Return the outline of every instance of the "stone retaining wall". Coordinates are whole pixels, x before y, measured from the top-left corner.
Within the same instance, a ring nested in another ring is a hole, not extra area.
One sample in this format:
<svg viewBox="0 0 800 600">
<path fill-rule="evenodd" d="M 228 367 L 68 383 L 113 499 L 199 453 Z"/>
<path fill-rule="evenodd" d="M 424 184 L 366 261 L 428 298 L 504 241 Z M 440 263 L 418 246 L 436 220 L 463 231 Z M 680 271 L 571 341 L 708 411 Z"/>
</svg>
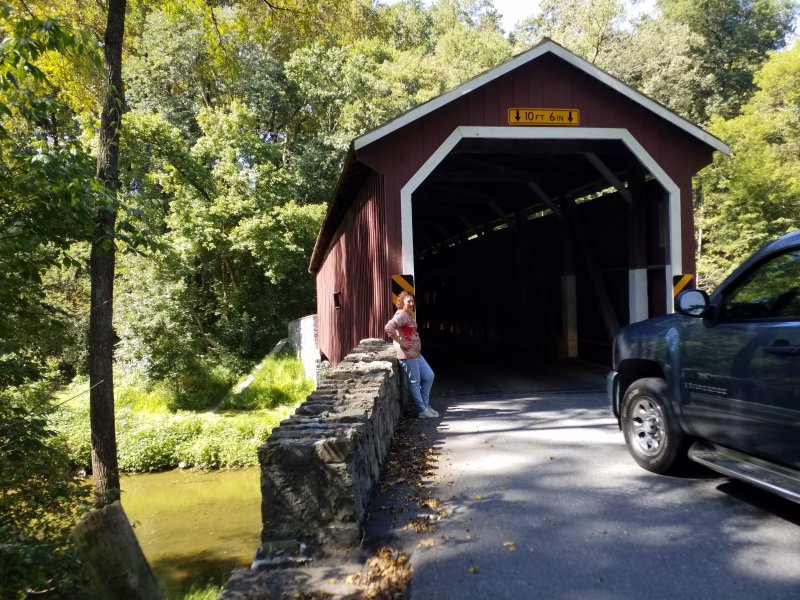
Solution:
<svg viewBox="0 0 800 600">
<path fill-rule="evenodd" d="M 402 410 L 405 396 L 405 378 L 401 376 L 392 346 L 383 340 L 369 339 L 363 341 L 336 367 L 327 371 L 318 384 L 317 388 L 291 417 L 274 429 L 267 443 L 259 447 L 262 499 L 262 542 L 253 566 L 274 564 L 316 556 L 333 556 L 359 543 L 370 495 L 378 479 Z"/>
</svg>

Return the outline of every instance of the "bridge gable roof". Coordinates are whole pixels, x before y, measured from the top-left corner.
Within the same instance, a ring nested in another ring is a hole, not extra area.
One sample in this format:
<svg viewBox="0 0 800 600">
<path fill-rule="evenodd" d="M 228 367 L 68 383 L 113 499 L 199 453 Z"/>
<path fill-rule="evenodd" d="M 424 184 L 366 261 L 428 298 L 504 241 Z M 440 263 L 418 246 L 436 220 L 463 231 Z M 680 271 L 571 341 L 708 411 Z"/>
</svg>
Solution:
<svg viewBox="0 0 800 600">
<path fill-rule="evenodd" d="M 412 109 L 357 138 L 353 142 L 353 148 L 357 153 L 364 148 L 452 103 L 470 93 L 490 84 L 509 73 L 548 54 L 553 55 L 559 58 L 686 133 L 714 149 L 727 153 L 731 152 L 729 147 L 722 141 L 653 100 L 635 90 L 606 72 L 576 55 L 552 40 L 545 38 L 538 45 L 471 79 L 450 91 Z"/>
</svg>

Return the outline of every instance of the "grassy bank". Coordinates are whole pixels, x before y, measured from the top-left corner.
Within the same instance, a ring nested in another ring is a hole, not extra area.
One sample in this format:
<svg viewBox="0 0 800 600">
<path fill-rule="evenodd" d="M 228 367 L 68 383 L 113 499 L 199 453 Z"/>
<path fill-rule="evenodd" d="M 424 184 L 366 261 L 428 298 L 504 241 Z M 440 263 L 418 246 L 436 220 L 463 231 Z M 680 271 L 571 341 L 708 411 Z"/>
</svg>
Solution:
<svg viewBox="0 0 800 600">
<path fill-rule="evenodd" d="M 313 390 L 313 384 L 305 379 L 301 363 L 293 357 L 270 357 L 262 361 L 246 378 L 223 390 L 218 387 L 209 388 L 217 396 L 204 399 L 200 405 L 211 408 L 204 410 L 180 410 L 181 399 L 168 384 L 149 386 L 140 381 L 123 380 L 117 390 L 116 415 L 117 446 L 119 466 L 122 472 L 149 472 L 179 467 L 204 469 L 235 468 L 257 465 L 257 447 L 266 441 L 272 429 L 291 414 L 296 406 Z M 62 392 L 61 406 L 51 417 L 51 425 L 64 441 L 70 458 L 78 468 L 89 471 L 91 464 L 88 394 L 80 393 L 89 388 L 86 381 L 78 381 Z"/>
</svg>

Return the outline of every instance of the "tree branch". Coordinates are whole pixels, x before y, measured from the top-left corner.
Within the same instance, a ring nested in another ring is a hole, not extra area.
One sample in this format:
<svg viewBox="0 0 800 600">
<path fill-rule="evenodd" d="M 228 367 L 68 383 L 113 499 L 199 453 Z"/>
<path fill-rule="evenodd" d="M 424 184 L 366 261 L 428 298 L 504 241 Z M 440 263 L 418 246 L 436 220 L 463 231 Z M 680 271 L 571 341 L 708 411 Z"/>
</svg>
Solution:
<svg viewBox="0 0 800 600">
<path fill-rule="evenodd" d="M 267 7 L 274 12 L 280 11 L 293 12 L 293 9 L 287 8 L 289 7 L 284 7 L 278 6 L 272 2 L 268 0 L 262 0 Z"/>
</svg>

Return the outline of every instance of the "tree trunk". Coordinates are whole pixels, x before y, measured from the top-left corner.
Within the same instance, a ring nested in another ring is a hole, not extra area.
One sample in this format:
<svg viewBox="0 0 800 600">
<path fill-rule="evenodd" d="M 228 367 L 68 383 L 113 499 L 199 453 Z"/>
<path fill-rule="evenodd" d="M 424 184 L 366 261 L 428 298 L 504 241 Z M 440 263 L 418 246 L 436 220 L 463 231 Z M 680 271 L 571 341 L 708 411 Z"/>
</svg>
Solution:
<svg viewBox="0 0 800 600">
<path fill-rule="evenodd" d="M 134 534 L 133 528 L 118 501 L 86 514 L 72 530 L 72 537 L 102 597 L 114 600 L 158 600 L 163 598 L 163 594 Z"/>
<path fill-rule="evenodd" d="M 99 202 L 95 212 L 95 235 L 90 255 L 91 299 L 89 335 L 90 419 L 95 500 L 100 506 L 118 499 L 120 494 L 114 416 L 113 358 L 114 333 L 113 328 L 113 285 L 115 269 L 114 231 L 116 218 L 115 202 L 119 184 L 119 141 L 122 112 L 124 104 L 121 69 L 126 0 L 109 0 L 104 50 L 107 73 L 105 98 L 102 111 L 97 163 L 97 176 L 103 182 L 107 192 L 105 201 Z"/>
</svg>

